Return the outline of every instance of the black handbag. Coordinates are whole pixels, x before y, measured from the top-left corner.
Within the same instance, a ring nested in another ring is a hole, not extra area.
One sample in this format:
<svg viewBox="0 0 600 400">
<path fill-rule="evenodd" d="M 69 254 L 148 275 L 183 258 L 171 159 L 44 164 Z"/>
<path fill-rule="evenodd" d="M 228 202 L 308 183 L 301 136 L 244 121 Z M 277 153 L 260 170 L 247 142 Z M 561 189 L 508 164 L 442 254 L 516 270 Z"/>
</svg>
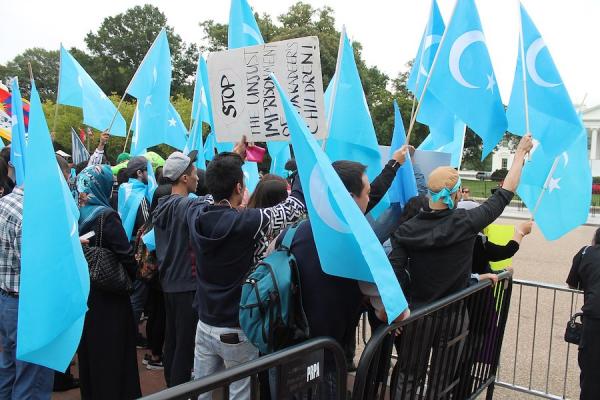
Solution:
<svg viewBox="0 0 600 400">
<path fill-rule="evenodd" d="M 571 318 L 568 323 L 565 331 L 564 340 L 569 343 L 579 345 L 581 338 L 583 326 L 583 322 L 582 318 L 584 313 L 575 313 Z M 581 318 L 582 322 L 576 322 L 578 317 Z"/>
<path fill-rule="evenodd" d="M 102 247 L 103 241 L 104 213 L 100 215 L 99 238 L 96 246 L 83 246 L 84 255 L 88 263 L 88 267 L 90 276 L 90 281 L 93 286 L 107 291 L 124 293 L 133 291 L 132 282 L 125 269 L 119 261 L 117 256 L 110 250 Z"/>
</svg>

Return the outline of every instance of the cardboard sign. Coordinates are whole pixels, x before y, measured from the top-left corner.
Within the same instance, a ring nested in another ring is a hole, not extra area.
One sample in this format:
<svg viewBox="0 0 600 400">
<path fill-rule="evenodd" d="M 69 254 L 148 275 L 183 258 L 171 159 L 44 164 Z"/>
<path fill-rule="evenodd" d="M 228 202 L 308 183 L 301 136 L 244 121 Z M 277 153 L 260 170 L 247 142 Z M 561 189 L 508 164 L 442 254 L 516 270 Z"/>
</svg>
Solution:
<svg viewBox="0 0 600 400">
<path fill-rule="evenodd" d="M 271 73 L 275 75 L 316 139 L 322 139 L 327 136 L 319 46 L 318 37 L 306 37 L 212 53 L 208 57 L 208 70 L 214 125 L 217 141 L 222 142 L 236 142 L 245 134 L 249 142 L 284 141 L 289 140 L 289 134 L 282 106 L 274 84 L 269 77 Z"/>
</svg>

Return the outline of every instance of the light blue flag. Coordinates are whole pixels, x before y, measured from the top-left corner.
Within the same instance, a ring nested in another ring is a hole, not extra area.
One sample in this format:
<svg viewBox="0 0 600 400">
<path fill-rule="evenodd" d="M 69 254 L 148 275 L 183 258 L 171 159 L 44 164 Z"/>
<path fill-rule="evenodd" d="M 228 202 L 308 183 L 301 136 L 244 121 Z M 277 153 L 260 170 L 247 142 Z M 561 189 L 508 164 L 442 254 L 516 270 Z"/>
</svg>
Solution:
<svg viewBox="0 0 600 400">
<path fill-rule="evenodd" d="M 183 150 L 187 142 L 187 130 L 179 114 L 171 103 L 168 103 L 167 110 L 167 127 L 155 127 L 146 125 L 144 129 L 140 123 L 143 113 L 138 112 L 141 106 L 138 101 L 131 128 L 134 132 L 130 153 L 133 156 L 146 154 L 148 141 L 142 142 L 144 137 L 151 136 L 162 136 L 161 142 L 152 144 L 152 146 L 162 143 L 166 144 L 179 150 Z M 159 134 L 158 130 L 163 130 L 162 134 Z"/>
<path fill-rule="evenodd" d="M 207 136 L 204 145 L 204 157 L 206 161 L 210 161 L 214 158 L 216 145 L 217 145 L 216 138 L 214 132 L 210 132 Z"/>
<path fill-rule="evenodd" d="M 189 154 L 190 152 L 195 150 L 198 151 L 195 166 L 200 169 L 205 170 L 206 168 L 205 155 L 205 150 L 202 141 L 202 120 L 195 120 L 192 125 L 192 129 L 188 137 L 186 145 L 183 151 L 184 154 Z"/>
<path fill-rule="evenodd" d="M 535 221 L 547 240 L 555 240 L 587 221 L 591 201 L 592 179 L 587 148 L 587 131 L 583 128 L 575 142 L 570 145 L 565 151 L 556 157 L 549 156 L 540 145 L 532 154 L 530 161 L 525 164 L 517 192 L 532 213 Z M 542 196 L 539 206 L 536 211 L 539 197 Z"/>
<path fill-rule="evenodd" d="M 228 48 L 232 49 L 257 45 L 264 44 L 264 41 L 257 23 L 250 7 L 246 0 L 232 0 L 230 10 L 228 30 Z M 281 176 L 285 176 L 285 164 L 291 157 L 288 142 L 267 142 L 267 148 L 272 160 L 270 172 Z M 247 188 L 252 192 L 258 182 L 258 171 L 257 164 L 252 162 L 246 162 L 244 166 L 244 170 L 250 177 L 250 184 Z M 217 145 L 218 151 L 223 151 Z M 256 184 L 254 182 L 254 177 L 256 177 Z M 251 190 L 249 186 L 253 186 Z"/>
<path fill-rule="evenodd" d="M 431 8 L 430 17 L 422 38 L 407 84 L 408 89 L 420 100 L 430 70 L 443 35 L 445 30 L 445 25 L 443 20 L 436 0 L 433 0 Z M 428 91 L 421 101 L 418 114 L 416 120 L 430 127 L 431 135 L 431 140 L 438 146 L 444 145 L 452 140 L 452 128 L 454 119 L 454 115 L 446 109 L 439 101 L 439 100 Z"/>
<path fill-rule="evenodd" d="M 193 98 L 191 120 L 192 118 L 192 127 L 187 139 L 187 142 L 183 151 L 186 154 L 194 150 L 198 151 L 197 159 L 195 164 L 197 168 L 206 169 L 205 156 L 205 152 L 202 140 L 202 123 L 205 119 L 209 119 L 206 123 L 212 124 L 212 113 L 208 113 L 208 103 L 207 98 L 208 86 L 204 85 L 202 68 L 206 69 L 206 63 L 203 57 L 200 55 L 196 76 L 196 83 Z"/>
<path fill-rule="evenodd" d="M 147 194 L 147 185 L 137 179 L 130 178 L 128 182 L 124 183 L 119 187 L 118 196 L 118 212 L 122 222 L 123 227 L 127 236 L 130 241 L 134 239 L 136 232 L 133 232 L 138 209 L 142 201 Z"/>
<path fill-rule="evenodd" d="M 530 130 L 534 138 L 538 140 L 546 153 L 551 156 L 559 154 L 569 147 L 578 137 L 583 127 L 563 82 L 548 50 L 538 30 L 522 5 L 520 7 L 526 75 L 526 86 L 528 97 L 528 105 Z M 523 76 L 523 60 L 519 52 L 512 92 L 507 112 L 507 117 L 509 122 L 508 131 L 520 135 L 526 134 L 524 85 Z"/>
<path fill-rule="evenodd" d="M 457 4 L 452 18 L 446 30 L 443 40 L 439 47 L 436 64 L 432 67 L 429 86 L 427 90 L 440 102 L 449 113 L 455 115 L 464 122 L 478 135 L 483 139 L 482 159 L 488 155 L 502 138 L 506 131 L 507 121 L 490 58 L 487 49 L 484 36 L 474 0 L 459 0 Z"/>
<path fill-rule="evenodd" d="M 331 99 L 329 135 L 326 144 L 326 153 L 332 161 L 349 160 L 359 162 L 367 166 L 367 174 L 371 182 L 381 171 L 381 157 L 376 135 L 356 65 L 353 50 L 347 35 L 342 31 L 343 37 L 341 41 L 343 48 L 340 54 L 341 60 L 338 60 L 338 69 L 335 74 L 337 80 L 335 93 Z M 372 212 L 375 218 L 382 212 L 389 207 L 389 200 L 386 195 Z"/>
<path fill-rule="evenodd" d="M 228 30 L 228 45 L 229 49 L 252 46 L 265 43 L 253 13 L 247 1 L 245 0 L 232 0 L 230 10 Z"/>
<path fill-rule="evenodd" d="M 272 77 L 276 84 L 284 109 L 298 166 L 298 170 L 304 192 L 311 225 L 322 269 L 328 274 L 351 279 L 373 282 L 377 285 L 390 323 L 400 315 L 408 306 L 407 302 L 389 261 L 373 230 L 333 168 L 329 159 L 308 130 L 306 123 L 299 115 L 274 77 Z"/>
<path fill-rule="evenodd" d="M 61 45 L 60 56 L 58 95 L 57 103 L 82 108 L 84 118 L 83 122 L 87 125 L 91 126 L 101 131 L 107 130 L 114 118 L 115 118 L 109 134 L 124 137 L 126 133 L 126 124 L 124 119 L 112 102 L 69 52 Z"/>
<path fill-rule="evenodd" d="M 153 251 L 156 249 L 155 234 L 154 229 L 153 229 L 148 232 L 142 236 L 142 240 L 146 246 L 149 251 Z"/>
<path fill-rule="evenodd" d="M 158 187 L 158 184 L 155 176 L 154 169 L 149 159 L 147 162 L 147 164 L 148 184 L 146 186 L 146 191 L 145 195 L 149 205 L 150 204 L 151 204 L 153 196 L 155 191 Z"/>
<path fill-rule="evenodd" d="M 22 101 L 17 78 L 16 77 L 11 80 L 11 91 L 12 131 L 10 153 L 10 159 L 15 171 L 16 184 L 19 186 L 23 185 L 25 180 L 25 159 L 27 148 L 26 136 L 22 105 Z"/>
<path fill-rule="evenodd" d="M 135 74 L 126 91 L 138 100 L 136 124 L 136 148 L 141 149 L 164 143 L 172 145 L 169 139 L 173 139 L 167 127 L 173 127 L 172 122 L 173 116 L 170 112 L 171 59 L 166 30 L 163 28 L 152 45 Z M 184 141 L 181 147 L 172 146 L 181 149 L 185 146 L 185 136 L 176 139 Z"/>
<path fill-rule="evenodd" d="M 455 168 L 460 169 L 464 145 L 466 125 L 459 119 L 455 117 L 453 132 L 453 140 L 446 144 L 439 146 L 434 142 L 432 134 L 428 135 L 418 147 L 419 150 L 445 152 L 451 154 L 451 166 Z M 434 128 L 430 127 L 430 131 Z"/>
<path fill-rule="evenodd" d="M 56 161 L 48 129 L 37 89 L 32 81 L 29 128 L 30 136 L 26 165 L 29 171 L 37 171 L 26 176 L 23 211 L 22 236 L 21 274 L 17 336 L 17 359 L 45 366 L 61 372 L 65 371 L 72 359 L 79 344 L 82 332 L 90 286 L 88 269 L 79 239 L 77 218 L 72 211 L 76 206 Z"/>
<path fill-rule="evenodd" d="M 210 93 L 206 59 L 200 54 L 198 62 L 192 108 L 192 119 L 196 120 L 199 119 L 213 127 L 213 122 L 211 98 Z"/>
<path fill-rule="evenodd" d="M 257 163 L 247 161 L 243 164 L 242 168 L 244 176 L 245 184 L 246 187 L 251 194 L 254 191 L 260 180 L 260 177 L 258 172 Z"/>
<path fill-rule="evenodd" d="M 407 151 L 405 163 L 400 167 L 388 192 L 389 198 L 391 203 L 399 203 L 402 207 L 413 197 L 418 195 L 417 185 L 410 155 Z M 406 142 L 406 136 L 400 111 L 396 101 L 394 99 L 393 106 L 394 104 L 395 121 L 394 130 L 390 150 L 390 159 L 395 151 L 402 147 Z"/>
</svg>

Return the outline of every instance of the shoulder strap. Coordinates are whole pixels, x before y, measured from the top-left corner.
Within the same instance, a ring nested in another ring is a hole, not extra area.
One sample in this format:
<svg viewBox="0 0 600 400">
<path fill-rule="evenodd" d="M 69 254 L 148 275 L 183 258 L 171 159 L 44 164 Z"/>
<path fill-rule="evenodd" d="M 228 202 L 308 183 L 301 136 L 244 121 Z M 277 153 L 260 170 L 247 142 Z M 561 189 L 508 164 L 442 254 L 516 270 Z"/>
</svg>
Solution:
<svg viewBox="0 0 600 400">
<path fill-rule="evenodd" d="M 294 236 L 297 230 L 302 224 L 305 221 L 301 221 L 301 222 L 295 224 L 288 229 L 281 243 L 281 246 L 286 247 L 284 248 L 290 249 Z"/>
</svg>

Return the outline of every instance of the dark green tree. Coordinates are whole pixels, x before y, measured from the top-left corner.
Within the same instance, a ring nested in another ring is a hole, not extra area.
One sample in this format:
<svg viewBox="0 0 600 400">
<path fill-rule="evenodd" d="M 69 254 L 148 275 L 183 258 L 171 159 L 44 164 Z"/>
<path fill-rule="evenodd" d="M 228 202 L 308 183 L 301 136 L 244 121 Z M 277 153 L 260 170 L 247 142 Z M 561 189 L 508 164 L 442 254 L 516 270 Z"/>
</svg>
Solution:
<svg viewBox="0 0 600 400">
<path fill-rule="evenodd" d="M 56 91 L 58 84 L 59 54 L 59 50 L 47 50 L 40 48 L 31 48 L 26 50 L 4 65 L 0 65 L 0 80 L 6 81 L 14 76 L 18 77 L 21 94 L 24 98 L 29 98 L 30 94 L 30 77 L 28 65 L 30 62 L 34 76 L 36 87 L 42 100 L 56 100 Z"/>
</svg>

